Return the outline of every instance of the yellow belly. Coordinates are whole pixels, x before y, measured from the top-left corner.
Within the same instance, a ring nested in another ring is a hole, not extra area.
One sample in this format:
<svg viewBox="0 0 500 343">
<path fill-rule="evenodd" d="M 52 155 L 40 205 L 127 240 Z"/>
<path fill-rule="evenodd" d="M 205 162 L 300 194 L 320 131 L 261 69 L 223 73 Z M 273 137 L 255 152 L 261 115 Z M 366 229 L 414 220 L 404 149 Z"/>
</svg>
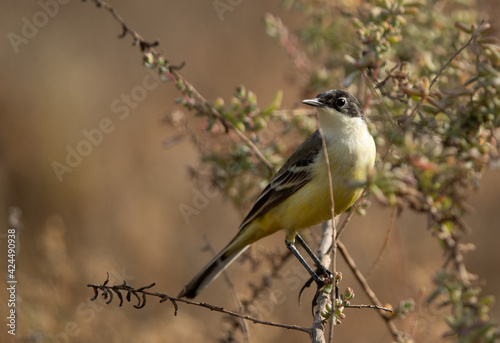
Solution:
<svg viewBox="0 0 500 343">
<path fill-rule="evenodd" d="M 252 222 L 239 233 L 231 243 L 228 253 L 239 249 L 279 230 L 286 230 L 288 239 L 293 239 L 296 231 L 324 222 L 331 219 L 331 206 L 326 165 L 322 153 L 315 162 L 317 167 L 311 181 L 305 185 L 287 199 L 260 217 L 255 218 Z M 373 165 L 375 156 L 374 146 L 372 142 L 373 149 L 368 148 L 365 154 L 351 154 L 330 149 L 329 153 L 330 157 L 335 209 L 335 215 L 339 215 L 350 207 L 359 197 L 364 189 L 358 184 L 365 182 L 368 168 Z"/>
<path fill-rule="evenodd" d="M 243 229 L 238 234 L 231 242 L 228 247 L 228 253 L 235 251 L 264 237 L 272 234 L 279 230 L 286 230 L 287 240 L 293 240 L 297 231 L 326 221 L 331 219 L 331 209 L 330 194 L 328 184 L 328 176 L 324 154 L 320 153 L 314 162 L 315 170 L 311 180 L 287 199 L 280 203 L 263 215 L 256 218 Z M 363 191 L 362 185 L 366 180 L 368 168 L 372 167 L 375 161 L 375 144 L 368 130 L 355 130 L 349 136 L 333 135 L 329 137 L 328 152 L 332 179 L 335 208 L 335 216 L 339 215 L 353 205 Z"/>
</svg>

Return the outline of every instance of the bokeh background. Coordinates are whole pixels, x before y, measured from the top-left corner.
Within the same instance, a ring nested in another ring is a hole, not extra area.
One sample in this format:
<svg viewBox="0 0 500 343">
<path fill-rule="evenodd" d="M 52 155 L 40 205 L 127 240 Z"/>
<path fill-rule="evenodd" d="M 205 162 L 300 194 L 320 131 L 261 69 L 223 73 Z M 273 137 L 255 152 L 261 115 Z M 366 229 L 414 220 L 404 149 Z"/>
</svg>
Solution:
<svg viewBox="0 0 500 343">
<path fill-rule="evenodd" d="M 182 304 L 176 317 L 170 304 L 150 299 L 146 307 L 138 311 L 129 305 L 90 303 L 91 292 L 86 283 L 102 283 L 108 271 L 113 285 L 124 280 L 137 287 L 157 282 L 156 291 L 176 296 L 182 287 L 210 258 L 210 253 L 201 250 L 206 234 L 215 248 L 221 248 L 233 235 L 243 215 L 220 195 L 209 198 L 208 204 L 187 222 L 179 210 L 181 203 L 192 207 L 195 190 L 200 188 L 189 178 L 188 167 L 198 165 L 198 152 L 187 139 L 167 149 L 162 143 L 176 133 L 161 120 L 176 108 L 174 99 L 179 96 L 172 84 L 158 82 L 141 64 L 142 56 L 129 39 L 117 40 L 120 28 L 110 15 L 90 2 L 72 1 L 60 5 L 46 23 L 15 49 L 8 40 L 8 33 L 21 34 L 24 18 L 30 21 L 43 9 L 38 1 L 1 2 L 0 19 L 1 46 L 0 60 L 0 268 L 6 276 L 6 236 L 9 206 L 18 206 L 23 212 L 16 265 L 17 291 L 17 336 L 8 335 L 6 325 L 0 326 L 0 342 L 179 342 L 220 341 L 232 324 L 222 315 Z M 229 99 L 236 87 L 243 84 L 258 95 L 260 104 L 268 104 L 279 89 L 284 91 L 283 108 L 298 105 L 308 76 L 298 75 L 283 50 L 264 33 L 263 15 L 268 12 L 278 15 L 292 28 L 300 24 L 300 15 L 283 10 L 277 1 L 243 1 L 220 20 L 210 1 L 123 1 L 112 3 L 130 26 L 149 40 L 158 38 L 168 59 L 173 63 L 187 62 L 181 73 L 209 100 L 219 96 Z M 417 311 L 396 324 L 421 342 L 427 342 L 428 333 L 441 333 L 446 328 L 437 320 L 442 311 L 425 303 L 436 267 L 442 265 L 442 252 L 426 230 L 426 218 L 407 212 L 397 217 L 382 262 L 370 282 L 382 301 L 396 306 L 400 299 L 415 298 Z M 500 248 L 500 171 L 487 171 L 479 188 L 469 199 L 472 209 L 466 219 L 473 230 L 466 239 L 477 247 L 466 256 L 470 271 L 477 273 L 486 293 L 500 298 Z M 306 326 L 311 324 L 310 304 L 312 292 L 305 293 L 301 307 L 297 303 L 298 288 L 294 280 L 306 280 L 296 261 L 289 261 L 284 270 L 285 279 L 272 284 L 275 291 L 254 305 L 260 319 Z M 378 254 L 390 222 L 391 213 L 374 202 L 366 217 L 356 216 L 342 239 L 363 272 L 367 272 Z M 340 342 L 382 342 L 391 340 L 382 320 L 371 310 L 345 310 L 348 317 L 334 332 Z M 103 119 L 112 123 L 113 130 L 104 136 L 74 168 L 59 180 L 53 168 L 53 162 L 64 163 L 69 147 L 74 149 L 86 139 L 83 132 L 97 129 Z M 303 342 L 309 339 L 302 333 L 249 324 L 252 342 Z M 267 267 L 252 271 L 248 263 L 235 263 L 228 271 L 242 297 L 249 295 L 248 281 L 259 283 Z M 230 309 L 236 308 L 223 278 L 204 291 L 198 299 Z M 267 250 L 284 252 L 282 233 L 252 246 L 252 255 Z M 500 11 L 496 0 L 480 0 L 476 6 L 493 25 Z M 343 263 L 338 266 L 344 273 L 343 285 L 355 288 L 355 303 L 369 303 Z M 113 104 L 124 104 L 123 96 L 141 95 L 141 100 L 126 105 L 130 114 L 122 119 Z M 0 324 L 8 316 L 6 283 L 0 287 Z M 204 132 L 189 112 L 186 118 L 201 136 Z M 493 311 L 497 321 L 500 315 L 498 304 Z M 145 85 L 152 89 L 141 94 Z"/>
</svg>

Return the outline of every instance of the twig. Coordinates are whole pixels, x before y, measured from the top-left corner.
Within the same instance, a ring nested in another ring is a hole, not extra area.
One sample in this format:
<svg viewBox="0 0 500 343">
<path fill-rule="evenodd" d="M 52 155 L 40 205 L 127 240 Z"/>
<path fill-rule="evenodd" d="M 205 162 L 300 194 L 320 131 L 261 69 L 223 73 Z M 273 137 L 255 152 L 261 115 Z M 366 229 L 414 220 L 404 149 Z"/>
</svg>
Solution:
<svg viewBox="0 0 500 343">
<path fill-rule="evenodd" d="M 381 248 L 375 261 L 367 274 L 366 279 L 368 280 L 371 278 L 378 267 L 382 259 L 383 254 L 386 250 L 387 246 L 394 223 L 396 212 L 397 207 L 393 207 L 393 209 L 391 217 L 390 222 L 387 229 L 383 244 Z"/>
<path fill-rule="evenodd" d="M 384 307 L 380 301 L 373 290 L 371 289 L 362 273 L 360 272 L 351 256 L 349 254 L 346 248 L 341 241 L 337 241 L 338 248 L 343 256 L 349 267 L 363 288 L 363 289 L 370 299 L 375 305 L 379 307 Z M 390 332 L 396 341 L 400 341 L 401 335 L 397 328 L 387 315 L 386 317 L 382 312 L 378 312 L 384 320 Z"/>
<path fill-rule="evenodd" d="M 131 295 L 134 295 L 138 301 L 138 305 L 134 305 L 135 308 L 139 309 L 144 307 L 146 303 L 146 296 L 152 296 L 161 298 L 160 303 L 167 301 L 170 301 L 173 305 L 175 309 L 174 315 L 176 315 L 178 311 L 178 302 L 200 307 L 206 308 L 212 311 L 217 312 L 250 321 L 256 324 L 259 324 L 304 332 L 310 334 L 312 329 L 294 325 L 282 324 L 269 321 L 265 321 L 254 318 L 247 315 L 243 315 L 229 310 L 206 303 L 191 301 L 184 298 L 179 298 L 171 297 L 165 294 L 155 292 L 151 292 L 147 290 L 155 286 L 155 282 L 148 286 L 136 289 L 126 284 L 126 282 L 120 285 L 110 286 L 106 285 L 109 281 L 109 272 L 107 278 L 107 279 L 102 285 L 90 284 L 86 285 L 94 289 L 94 297 L 90 299 L 93 301 L 97 299 L 100 290 L 104 299 L 108 299 L 107 304 L 111 303 L 113 299 L 113 294 L 116 294 L 120 300 L 120 307 L 123 303 L 123 296 L 120 292 L 128 292 L 125 298 L 129 303 L 131 300 Z"/>
<path fill-rule="evenodd" d="M 432 81 L 429 87 L 429 92 L 437 80 L 440 75 L 457 56 L 467 47 L 468 47 L 476 36 L 474 31 L 471 36 L 468 42 L 459 49 L 441 68 L 436 75 Z M 485 20 L 483 19 L 481 23 L 480 23 L 475 31 L 478 31 L 480 27 L 484 24 Z"/>
<path fill-rule="evenodd" d="M 273 174 L 276 171 L 274 167 L 265 157 L 255 144 L 247 137 L 235 126 L 224 118 L 185 78 L 180 75 L 177 71 L 183 67 L 184 63 L 179 66 L 172 65 L 165 59 L 165 65 L 167 68 L 169 73 L 178 86 L 178 88 L 186 97 L 186 89 L 190 92 L 198 105 L 197 108 L 201 111 L 207 113 L 220 121 L 227 131 L 230 129 L 234 131 L 240 140 L 243 141 Z M 159 41 L 157 40 L 151 43 L 144 40 L 141 35 L 134 30 L 130 29 L 123 19 L 113 7 L 105 2 L 100 0 L 92 0 L 98 7 L 103 8 L 112 14 L 113 18 L 122 26 L 122 34 L 119 35 L 119 39 L 129 35 L 133 38 L 133 45 L 135 46 L 139 44 L 141 51 L 148 51 L 152 53 L 156 56 L 163 56 L 163 54 L 153 48 L 159 45 Z M 81 0 L 85 2 L 87 0 Z"/>
<path fill-rule="evenodd" d="M 370 94 L 375 94 L 379 100 L 380 103 L 385 115 L 392 125 L 393 127 L 397 127 L 397 124 L 389 113 L 387 108 L 382 98 L 378 92 L 376 90 L 373 84 L 366 74 L 364 73 L 366 72 L 362 72 L 361 74 L 370 88 L 371 92 Z"/>
<path fill-rule="evenodd" d="M 223 276 L 230 289 L 231 293 L 240 313 L 244 312 L 244 307 L 237 292 L 235 287 L 228 274 L 226 270 L 223 271 Z M 246 342 L 250 343 L 248 327 L 245 320 L 240 319 L 240 321 L 244 337 Z M 213 256 L 217 254 L 206 235 L 202 235 L 206 243 L 206 246 Z"/>
<path fill-rule="evenodd" d="M 352 218 L 358 206 L 360 201 L 364 196 L 366 192 L 366 188 L 365 188 L 362 193 L 361 195 L 352 206 L 349 212 L 340 226 L 338 230 L 336 237 L 338 241 L 340 237 L 344 230 L 346 229 L 348 224 Z M 330 249 L 332 248 L 331 246 Z"/>
<path fill-rule="evenodd" d="M 326 252 L 330 250 L 331 256 L 331 261 L 329 261 L 331 265 L 331 271 L 333 275 L 334 284 L 333 287 L 335 290 L 336 270 L 336 253 L 337 247 L 336 242 L 337 232 L 335 216 L 335 205 L 333 191 L 333 185 L 329 158 L 326 141 L 322 128 L 320 126 L 319 130 L 321 138 L 323 151 L 324 152 L 326 169 L 327 169 L 328 183 L 329 194 L 331 206 L 330 208 L 331 214 L 331 239 L 329 240 L 331 243 L 331 250 L 329 249 L 325 249 L 325 256 L 327 256 Z M 329 343 L 332 340 L 334 327 L 333 322 L 335 316 L 331 315 L 331 323 L 329 337 Z M 332 292 L 332 313 L 336 313 L 336 303 L 334 300 L 334 296 L 335 292 Z M 318 301 L 318 312 L 315 314 L 321 318 L 321 307 Z M 328 229 L 327 225 L 324 225 L 324 232 Z M 327 239 L 323 234 L 322 242 Z M 316 317 L 315 320 L 316 323 Z"/>
<path fill-rule="evenodd" d="M 325 343 L 324 326 L 325 320 L 322 316 L 322 313 L 325 312 L 326 306 L 331 303 L 330 295 L 321 291 L 318 297 L 316 310 L 314 314 L 313 324 L 311 328 L 311 339 L 313 343 Z M 322 235 L 318 248 L 317 255 L 323 265 L 327 265 L 331 263 L 329 252 L 328 254 L 329 248 L 332 244 L 333 232 L 332 234 L 333 228 L 330 221 L 323 223 L 322 228 L 323 228 Z M 332 331 L 333 326 L 331 321 L 330 324 L 330 333 Z M 330 318 L 332 322 L 335 316 L 332 314 Z M 336 293 L 333 290 L 332 293 Z"/>
<path fill-rule="evenodd" d="M 188 87 L 193 94 L 193 95 L 209 112 L 213 116 L 219 120 L 225 126 L 226 130 L 230 129 L 234 131 L 239 138 L 248 146 L 249 146 L 254 153 L 264 164 L 268 168 L 270 172 L 275 173 L 276 171 L 273 165 L 266 158 L 256 145 L 247 137 L 235 126 L 230 122 L 226 121 L 224 117 L 197 91 L 194 87 L 175 70 L 171 70 L 170 72 L 176 80 L 181 80 L 187 89 Z"/>
<path fill-rule="evenodd" d="M 205 303 L 197 302 L 193 301 L 189 301 L 183 298 L 184 299 L 172 298 L 176 301 L 183 302 L 187 304 L 206 308 L 212 311 L 223 313 L 232 316 L 236 317 L 253 322 L 255 324 L 259 324 L 276 327 L 292 330 L 301 331 L 310 334 L 310 329 L 295 325 L 291 325 L 260 320 L 256 318 L 251 317 L 247 315 L 243 315 L 232 311 L 226 310 L 224 308 L 215 306 Z"/>
<path fill-rule="evenodd" d="M 291 108 L 293 109 L 285 109 L 277 110 L 273 111 L 272 115 L 278 117 L 282 117 L 286 115 L 290 115 L 295 117 L 299 117 L 308 116 L 306 117 L 316 116 L 316 112 L 313 108 L 312 110 L 308 108 L 304 109 L 294 108 L 296 109 Z"/>
<path fill-rule="evenodd" d="M 328 257 L 330 252 L 333 245 L 333 240 L 335 235 L 334 231 L 338 223 L 339 217 L 336 217 L 330 221 L 323 223 L 323 235 L 318 248 L 318 254 Z M 332 313 L 329 319 L 330 329 L 329 327 L 328 342 L 330 343 L 333 341 L 334 329 L 335 325 L 334 320 L 337 320 L 334 310 L 334 306 L 332 306 Z M 334 272 L 334 283 L 330 295 L 329 300 L 333 305 L 337 294 L 336 290 L 337 288 L 336 282 L 337 278 Z M 322 261 L 323 265 L 327 265 L 328 260 Z"/>
<path fill-rule="evenodd" d="M 141 51 L 145 51 L 159 45 L 159 40 L 155 40 L 154 42 L 148 42 L 144 40 L 142 36 L 135 31 L 130 29 L 123 19 L 113 7 L 107 3 L 103 1 L 99 0 L 92 0 L 96 5 L 97 7 L 102 8 L 111 13 L 115 20 L 121 25 L 122 29 L 122 33 L 117 38 L 123 38 L 127 35 L 129 35 L 134 39 L 133 44 L 135 47 L 138 43 L 140 45 Z M 181 66 L 175 68 L 183 68 Z M 86 0 L 81 1 L 86 2 Z"/>
<path fill-rule="evenodd" d="M 277 278 L 280 274 L 281 269 L 284 267 L 289 258 L 293 256 L 288 249 L 279 256 L 279 260 L 276 264 L 272 259 L 272 270 L 270 274 L 263 276 L 260 285 L 256 287 L 252 287 L 252 294 L 250 298 L 243 301 L 245 307 L 252 303 L 259 298 L 259 297 L 264 291 L 270 287 L 271 281 Z"/>
<path fill-rule="evenodd" d="M 363 199 L 367 191 L 367 188 L 365 187 L 362 192 L 360 196 L 351 207 L 351 209 L 347 216 L 344 220 L 339 229 L 336 237 L 338 241 L 339 240 L 341 235 L 346 228 L 348 223 L 349 223 L 355 212 L 360 203 L 361 199 Z M 394 147 L 394 143 L 391 143 L 385 155 L 384 156 L 375 166 L 376 167 L 381 164 L 383 164 L 388 157 L 391 152 L 393 147 Z"/>
<path fill-rule="evenodd" d="M 404 124 L 404 129 L 406 130 L 410 123 L 413 119 L 425 100 L 427 99 L 427 95 L 431 93 L 430 92 L 434 84 L 435 84 L 442 73 L 451 62 L 467 47 L 468 47 L 475 37 L 475 32 L 473 32 L 468 42 L 455 52 L 455 53 L 440 69 L 429 85 L 428 89 L 425 93 L 421 98 L 411 113 L 406 120 Z M 479 29 L 484 22 L 484 19 L 479 25 L 476 31 Z"/>
<path fill-rule="evenodd" d="M 375 309 L 388 312 L 394 312 L 390 309 L 385 307 L 383 307 L 376 305 L 367 305 L 360 304 L 356 305 L 344 305 L 345 308 L 355 308 L 359 309 L 368 308 Z"/>
</svg>

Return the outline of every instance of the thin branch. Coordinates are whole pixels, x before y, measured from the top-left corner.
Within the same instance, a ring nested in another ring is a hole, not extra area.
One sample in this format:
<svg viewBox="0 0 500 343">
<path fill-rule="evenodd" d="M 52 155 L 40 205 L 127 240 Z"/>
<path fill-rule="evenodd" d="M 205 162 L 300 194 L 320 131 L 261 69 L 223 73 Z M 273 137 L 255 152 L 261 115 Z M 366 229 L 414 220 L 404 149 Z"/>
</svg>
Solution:
<svg viewBox="0 0 500 343">
<path fill-rule="evenodd" d="M 417 112 L 420 108 L 430 92 L 433 86 L 446 68 L 466 47 L 468 47 L 476 36 L 476 32 L 481 26 L 484 22 L 484 19 L 479 25 L 477 29 L 472 34 L 468 42 L 459 49 L 453 55 L 441 68 L 431 82 L 426 92 L 421 98 L 409 116 L 406 120 L 404 124 L 404 129 L 406 129 L 413 120 Z"/>
<path fill-rule="evenodd" d="M 328 257 L 330 252 L 333 245 L 334 231 L 338 223 L 339 217 L 335 217 L 332 221 L 325 222 L 323 224 L 323 231 L 322 238 L 319 245 L 318 250 L 318 255 Z M 336 320 L 336 316 L 334 315 L 333 306 L 332 307 L 332 315 L 330 315 L 329 322 L 330 326 L 329 330 L 328 341 L 330 343 L 333 341 L 334 329 L 335 325 L 337 324 L 332 321 Z M 334 275 L 334 284 L 332 290 L 330 294 L 329 300 L 332 304 L 335 303 L 336 291 L 336 285 L 335 280 L 337 280 L 335 273 Z M 328 260 L 323 260 L 322 258 L 323 265 L 327 265 Z M 332 226 L 331 222 L 335 222 Z"/>
<path fill-rule="evenodd" d="M 280 255 L 278 262 L 274 262 L 274 259 L 271 259 L 272 264 L 271 273 L 262 277 L 260 285 L 252 288 L 252 294 L 250 298 L 243 301 L 245 307 L 252 303 L 259 298 L 264 291 L 270 288 L 271 281 L 277 278 L 280 274 L 280 272 L 285 265 L 288 260 L 293 256 L 288 249 Z"/>
<path fill-rule="evenodd" d="M 337 249 L 336 242 L 337 232 L 335 216 L 335 206 L 333 190 L 333 184 L 331 172 L 330 165 L 329 157 L 325 138 L 324 133 L 320 126 L 319 130 L 321 138 L 323 151 L 324 152 L 326 169 L 327 169 L 328 183 L 329 194 L 331 206 L 330 208 L 331 222 L 331 261 L 329 261 L 331 265 L 331 271 L 333 275 L 334 285 L 335 289 L 336 271 L 336 253 Z M 329 342 L 331 342 L 333 335 L 334 325 L 330 326 Z M 336 302 L 332 298 L 332 313 L 336 313 Z M 321 313 L 318 311 L 316 315 L 321 318 Z M 318 310 L 321 310 L 320 304 L 318 302 Z M 331 316 L 332 325 L 333 324 L 334 316 Z M 324 232 L 328 228 L 324 226 Z M 322 241 L 326 239 L 323 235 Z M 326 249 L 325 253 L 326 252 L 330 249 Z M 333 291 L 332 295 L 336 293 Z M 316 323 L 316 317 L 315 320 Z"/>
<path fill-rule="evenodd" d="M 333 190 L 333 184 L 331 172 L 330 165 L 329 157 L 325 138 L 324 133 L 320 126 L 319 130 L 321 138 L 323 151 L 324 152 L 326 169 L 327 169 L 328 181 L 328 185 L 330 201 L 331 205 L 330 210 L 332 230 L 332 237 L 335 237 L 332 241 L 333 245 L 332 254 L 332 264 L 335 263 L 335 245 L 335 241 L 337 234 L 336 230 L 335 213 L 335 206 Z M 335 264 L 333 265 L 332 271 L 335 276 Z"/>
<path fill-rule="evenodd" d="M 375 261 L 367 274 L 366 279 L 368 280 L 372 277 L 379 265 L 382 259 L 383 254 L 386 250 L 387 246 L 394 223 L 396 212 L 397 207 L 393 207 L 393 209 L 391 217 L 390 222 L 386 231 L 386 233 L 383 244 L 381 248 Z"/>
<path fill-rule="evenodd" d="M 130 35 L 133 39 L 133 44 L 135 47 L 138 43 L 142 51 L 145 51 L 159 45 L 159 40 L 155 40 L 154 42 L 148 42 L 144 40 L 142 36 L 135 31 L 130 29 L 123 19 L 113 7 L 107 3 L 103 1 L 99 0 L 92 0 L 96 5 L 97 7 L 102 8 L 111 13 L 115 20 L 121 25 L 122 29 L 122 33 L 117 38 L 123 38 L 127 35 Z M 87 0 L 81 0 L 84 2 Z M 182 67 L 176 67 L 181 69 Z"/>
<path fill-rule="evenodd" d="M 473 40 L 476 36 L 476 34 L 475 34 L 484 23 L 486 21 L 483 19 L 481 23 L 478 26 L 476 30 L 472 34 L 468 42 L 459 49 L 442 67 L 438 72 L 432 81 L 429 87 L 429 92 L 441 74 L 456 57 L 467 47 L 471 44 Z"/>
<path fill-rule="evenodd" d="M 375 305 L 379 307 L 384 307 L 380 301 L 373 290 L 371 289 L 362 273 L 360 272 L 351 256 L 349 254 L 346 248 L 341 241 L 337 241 L 338 248 L 343 256 L 349 267 L 361 285 L 363 289 L 370 299 Z M 392 335 L 396 340 L 396 341 L 400 341 L 401 335 L 397 328 L 387 315 L 385 315 L 381 312 L 379 312 L 380 316 L 384 319 L 389 330 Z"/>
<path fill-rule="evenodd" d="M 388 312 L 393 312 L 391 309 L 384 307 L 376 305 L 366 305 L 360 304 L 358 305 L 344 305 L 345 308 L 352 308 L 361 309 L 366 308 L 375 309 Z"/>
<path fill-rule="evenodd" d="M 185 87 L 188 88 L 193 95 L 211 115 L 220 121 L 224 126 L 226 130 L 230 129 L 234 131 L 240 140 L 244 142 L 264 164 L 268 168 L 270 172 L 275 173 L 276 171 L 273 165 L 266 158 L 256 145 L 247 137 L 235 126 L 224 118 L 213 106 L 213 105 L 206 100 L 194 87 L 175 70 L 171 70 L 170 73 L 177 81 L 181 80 Z"/>
<path fill-rule="evenodd" d="M 320 292 L 317 300 L 317 305 L 311 329 L 311 339 L 313 343 L 325 343 L 325 336 L 324 332 L 325 326 L 325 320 L 321 314 L 325 312 L 327 305 L 331 304 L 330 294 L 317 290 Z M 322 235 L 318 248 L 317 255 L 323 265 L 328 265 L 331 261 L 330 259 L 329 248 L 332 244 L 333 234 L 333 227 L 330 221 L 323 223 L 322 228 L 323 228 Z M 332 332 L 334 317 L 332 308 L 332 314 L 330 317 L 330 332 Z"/>
<path fill-rule="evenodd" d="M 126 299 L 129 303 L 131 300 L 131 295 L 134 295 L 138 301 L 138 305 L 134 305 L 135 308 L 139 309 L 144 307 L 146 303 L 146 296 L 160 297 L 160 304 L 168 300 L 172 303 L 175 309 L 174 315 L 176 315 L 178 311 L 178 302 L 209 309 L 210 310 L 253 322 L 253 323 L 276 327 L 303 332 L 310 334 L 312 329 L 302 327 L 295 325 L 291 325 L 260 320 L 252 317 L 227 310 L 221 307 L 214 306 L 210 304 L 188 300 L 184 298 L 179 298 L 171 297 L 165 294 L 155 292 L 151 292 L 147 290 L 155 286 L 155 282 L 148 286 L 136 289 L 126 284 L 126 282 L 120 285 L 110 286 L 106 285 L 109 281 L 109 273 L 107 279 L 102 285 L 90 284 L 86 285 L 94 289 L 94 297 L 90 299 L 93 301 L 97 299 L 100 290 L 104 299 L 108 299 L 107 304 L 111 303 L 113 299 L 113 294 L 117 294 L 120 300 L 120 307 L 123 303 L 123 297 L 120 292 L 127 292 Z"/>
<path fill-rule="evenodd" d="M 397 127 L 397 123 L 394 120 L 390 114 L 382 98 L 378 92 L 377 92 L 373 83 L 363 71 L 361 74 L 365 80 L 369 87 L 371 91 L 370 94 L 374 94 L 376 95 L 387 118 L 389 120 L 393 127 Z"/>
<path fill-rule="evenodd" d="M 343 232 L 347 227 L 355 212 L 357 207 L 359 206 L 359 203 L 364 196 L 366 192 L 366 188 L 365 188 L 362 193 L 361 195 L 352 206 L 349 212 L 340 226 L 338 230 L 336 237 L 338 241 L 340 237 Z M 332 248 L 331 246 L 330 249 Z"/>
<path fill-rule="evenodd" d="M 222 274 L 225 280 L 228 285 L 234 300 L 238 308 L 238 310 L 241 314 L 244 310 L 244 307 L 234 285 L 228 274 L 225 269 Z M 245 320 L 240 319 L 240 321 L 244 337 L 246 342 L 250 343 L 248 327 Z M 212 253 L 213 257 L 217 254 L 206 235 L 202 235 L 206 243 L 206 246 L 211 253 Z"/>
<path fill-rule="evenodd" d="M 232 311 L 226 310 L 224 308 L 215 306 L 205 303 L 191 301 L 184 299 L 173 298 L 173 300 L 186 303 L 187 304 L 201 307 L 209 309 L 212 311 L 223 313 L 232 316 L 253 322 L 255 324 L 259 324 L 276 327 L 292 330 L 301 331 L 310 334 L 310 329 L 295 325 L 291 325 L 261 320 L 251 317 L 247 315 L 243 315 Z"/>
<path fill-rule="evenodd" d="M 339 240 L 341 235 L 346 228 L 348 224 L 352 218 L 355 212 L 361 201 L 364 197 L 367 191 L 367 188 L 365 187 L 362 192 L 360 196 L 351 207 L 351 209 L 347 216 L 344 220 L 339 229 L 337 234 L 336 239 Z M 376 167 L 381 164 L 383 164 L 388 157 L 391 152 L 393 147 L 394 147 L 394 143 L 391 143 L 386 153 L 382 159 L 378 162 L 376 163 L 375 167 Z"/>
<path fill-rule="evenodd" d="M 272 113 L 273 116 L 280 117 L 288 116 L 290 115 L 296 117 L 301 117 L 305 116 L 310 117 L 315 116 L 317 115 L 314 109 L 305 108 L 305 109 L 298 108 L 292 109 L 294 108 L 290 109 L 282 109 L 274 110 Z"/>
<path fill-rule="evenodd" d="M 197 109 L 212 116 L 221 122 L 227 132 L 230 128 L 243 143 L 250 147 L 253 152 L 264 164 L 272 173 L 276 172 L 274 166 L 266 158 L 256 145 L 235 126 L 224 118 L 185 78 L 180 75 L 177 71 L 183 67 L 184 63 L 179 66 L 171 65 L 165 58 L 165 66 L 168 70 L 168 74 L 176 83 L 177 88 L 186 96 L 194 99 L 196 104 Z M 130 29 L 123 19 L 113 7 L 105 2 L 100 0 L 92 0 L 98 7 L 103 8 L 112 14 L 113 18 L 122 26 L 122 33 L 119 38 L 129 35 L 133 38 L 133 46 L 139 45 L 142 51 L 148 51 L 157 56 L 163 56 L 163 54 L 153 48 L 159 45 L 159 41 L 157 40 L 151 43 L 144 40 L 141 35 L 134 30 Z M 187 96 L 188 92 L 192 96 Z M 87 0 L 81 0 L 85 2 Z"/>
</svg>

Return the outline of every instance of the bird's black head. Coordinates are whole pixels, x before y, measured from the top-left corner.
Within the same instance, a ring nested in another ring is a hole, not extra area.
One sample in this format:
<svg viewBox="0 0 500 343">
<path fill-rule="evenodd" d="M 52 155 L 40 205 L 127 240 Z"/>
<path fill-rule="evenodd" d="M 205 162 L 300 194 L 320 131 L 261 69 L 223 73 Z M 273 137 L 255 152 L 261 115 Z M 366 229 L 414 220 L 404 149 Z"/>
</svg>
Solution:
<svg viewBox="0 0 500 343">
<path fill-rule="evenodd" d="M 346 91 L 334 89 L 318 94 L 316 98 L 308 100 L 304 100 L 303 103 L 313 106 L 320 107 L 328 107 L 333 109 L 347 116 L 352 117 L 357 117 L 364 118 L 364 115 L 362 111 L 361 106 L 356 98 Z"/>
</svg>

